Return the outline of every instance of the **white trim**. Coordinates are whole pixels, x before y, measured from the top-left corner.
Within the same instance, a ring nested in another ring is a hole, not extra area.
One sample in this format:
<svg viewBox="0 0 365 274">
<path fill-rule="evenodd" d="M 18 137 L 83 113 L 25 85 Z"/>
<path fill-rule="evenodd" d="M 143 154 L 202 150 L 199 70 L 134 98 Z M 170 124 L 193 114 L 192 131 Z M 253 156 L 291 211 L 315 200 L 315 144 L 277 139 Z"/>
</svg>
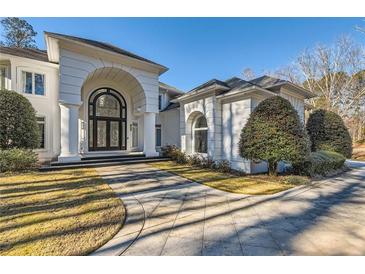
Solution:
<svg viewBox="0 0 365 274">
<path fill-rule="evenodd" d="M 49 49 L 53 47 L 53 51 L 48 54 L 50 60 L 55 62 L 59 62 L 59 51 L 60 47 L 58 42 L 59 40 L 67 42 L 73 44 L 88 48 L 95 51 L 95 50 L 113 56 L 121 58 L 125 58 L 131 62 L 136 62 L 144 65 L 149 67 L 158 69 L 159 76 L 168 70 L 168 68 L 162 65 L 155 63 L 152 61 L 150 62 L 146 61 L 120 53 L 118 53 L 95 46 L 91 45 L 62 36 L 53 33 L 45 32 L 45 37 L 47 45 Z M 56 42 L 57 46 L 51 46 L 52 42 L 52 37 Z M 57 51 L 58 49 L 58 53 L 56 53 Z"/>
<path fill-rule="evenodd" d="M 36 98 L 48 98 L 48 89 L 49 89 L 47 73 L 46 71 L 38 69 L 35 69 L 31 67 L 23 66 L 19 66 L 16 68 L 17 78 L 16 76 L 17 82 L 17 91 L 26 96 L 28 96 Z M 32 74 L 32 93 L 28 93 L 24 92 L 23 87 L 23 80 L 22 78 L 23 72 L 27 72 Z M 43 75 L 44 79 L 44 93 L 43 95 L 35 94 L 35 74 L 38 74 Z"/>
</svg>

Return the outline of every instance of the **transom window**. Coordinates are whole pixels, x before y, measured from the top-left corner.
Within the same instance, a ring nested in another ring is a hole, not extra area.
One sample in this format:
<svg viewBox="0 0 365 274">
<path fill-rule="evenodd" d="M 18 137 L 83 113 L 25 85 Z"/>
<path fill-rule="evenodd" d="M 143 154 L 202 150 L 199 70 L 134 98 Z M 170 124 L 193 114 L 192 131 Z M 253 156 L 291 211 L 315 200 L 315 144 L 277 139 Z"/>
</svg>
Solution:
<svg viewBox="0 0 365 274">
<path fill-rule="evenodd" d="M 193 132 L 194 148 L 194 152 L 199 153 L 207 153 L 208 139 L 207 141 L 208 133 L 207 119 L 203 116 L 199 116 L 196 120 L 193 126 Z"/>
<path fill-rule="evenodd" d="M 22 92 L 26 93 L 27 94 L 41 95 L 45 95 L 45 75 L 43 74 L 25 71 L 22 71 Z"/>
</svg>

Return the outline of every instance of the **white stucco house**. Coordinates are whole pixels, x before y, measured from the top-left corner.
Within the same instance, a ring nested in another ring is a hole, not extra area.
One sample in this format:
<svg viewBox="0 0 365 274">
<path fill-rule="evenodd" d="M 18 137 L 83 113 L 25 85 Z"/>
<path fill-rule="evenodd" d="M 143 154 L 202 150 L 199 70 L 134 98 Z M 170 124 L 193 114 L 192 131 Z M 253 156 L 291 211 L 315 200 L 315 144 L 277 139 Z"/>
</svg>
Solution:
<svg viewBox="0 0 365 274">
<path fill-rule="evenodd" d="M 159 76 L 167 71 L 166 67 L 127 51 L 106 43 L 62 34 L 45 32 L 47 50 L 23 49 L 0 47 L 0 88 L 15 90 L 28 98 L 36 111 L 42 136 L 40 147 L 37 151 L 41 161 L 77 162 L 84 158 L 97 155 L 142 153 L 146 157 L 157 157 L 161 147 L 170 143 L 178 146 L 189 154 L 200 153 L 216 160 L 228 160 L 234 169 L 240 169 L 248 173 L 264 171 L 266 167 L 265 163 L 258 164 L 241 158 L 238 153 L 238 144 L 240 132 L 252 111 L 260 101 L 271 96 L 282 96 L 291 102 L 304 122 L 304 100 L 313 97 L 312 93 L 287 81 L 265 76 L 250 81 L 246 81 L 236 77 L 223 81 L 213 79 L 185 93 L 159 81 Z"/>
</svg>

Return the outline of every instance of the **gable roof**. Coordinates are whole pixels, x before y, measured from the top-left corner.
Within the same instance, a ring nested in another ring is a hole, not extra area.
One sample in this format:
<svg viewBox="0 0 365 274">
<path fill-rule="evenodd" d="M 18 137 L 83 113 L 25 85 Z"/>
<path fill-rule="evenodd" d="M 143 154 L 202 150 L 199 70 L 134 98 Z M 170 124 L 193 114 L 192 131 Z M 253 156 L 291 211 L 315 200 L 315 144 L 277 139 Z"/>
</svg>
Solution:
<svg viewBox="0 0 365 274">
<path fill-rule="evenodd" d="M 225 81 L 214 79 L 204 83 L 195 88 L 191 90 L 187 93 L 177 98 L 178 99 L 187 97 L 202 92 L 208 87 L 212 87 L 213 85 L 217 85 L 224 88 L 219 90 L 220 94 L 224 94 L 241 92 L 245 92 L 254 88 L 269 92 L 277 92 L 281 86 L 287 85 L 295 89 L 295 91 L 301 94 L 306 98 L 311 98 L 316 96 L 309 91 L 303 88 L 288 81 L 276 78 L 269 76 L 265 75 L 249 81 L 242 79 L 238 77 L 233 77 Z"/>
<path fill-rule="evenodd" d="M 208 81 L 189 91 L 188 93 L 204 89 L 205 88 L 215 85 L 224 87 L 229 88 L 229 86 L 224 82 L 217 79 L 212 79 Z"/>
<path fill-rule="evenodd" d="M 6 47 L 0 46 L 0 53 L 5 54 L 7 54 L 31 59 L 45 62 L 49 62 L 47 51 L 38 49 L 30 48 L 22 48 L 10 47 Z"/>
<path fill-rule="evenodd" d="M 62 38 L 78 42 L 109 51 L 115 53 L 123 55 L 142 61 L 155 65 L 157 65 L 163 67 L 167 69 L 166 67 L 162 65 L 150 60 L 118 47 L 111 44 L 110 43 L 102 42 L 90 39 L 79 37 L 63 34 L 51 32 L 45 32 L 47 31 L 43 32 L 47 35 L 58 38 Z"/>
</svg>

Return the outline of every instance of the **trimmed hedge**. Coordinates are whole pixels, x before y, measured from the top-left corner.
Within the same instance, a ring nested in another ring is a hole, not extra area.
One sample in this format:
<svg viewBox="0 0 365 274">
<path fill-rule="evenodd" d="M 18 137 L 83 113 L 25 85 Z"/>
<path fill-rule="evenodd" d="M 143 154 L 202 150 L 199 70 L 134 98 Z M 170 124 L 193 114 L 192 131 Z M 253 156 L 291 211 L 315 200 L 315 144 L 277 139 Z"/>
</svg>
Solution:
<svg viewBox="0 0 365 274">
<path fill-rule="evenodd" d="M 36 119 L 35 111 L 28 99 L 15 91 L 5 90 L 0 90 L 0 149 L 23 148 L 29 149 L 38 148 L 40 139 L 39 128 Z"/>
<path fill-rule="evenodd" d="M 341 154 L 335 152 L 329 151 L 318 151 L 316 152 L 312 152 L 307 160 L 301 163 L 293 164 L 293 170 L 294 174 L 309 176 L 313 177 L 317 175 L 326 176 L 331 172 L 343 168 L 346 158 Z"/>
<path fill-rule="evenodd" d="M 38 160 L 37 154 L 31 150 L 21 149 L 10 149 L 6 150 L 0 150 L 0 172 L 22 172 L 30 170 L 35 168 Z"/>
<path fill-rule="evenodd" d="M 289 101 L 279 96 L 273 96 L 273 97 L 263 100 L 255 109 L 251 114 L 246 124 L 242 130 L 239 143 L 239 153 L 241 157 L 255 161 L 260 160 L 268 162 L 269 170 L 269 174 L 276 174 L 279 161 L 298 162 L 302 162 L 309 156 L 310 148 L 309 139 L 297 112 Z"/>
<path fill-rule="evenodd" d="M 316 151 L 320 150 L 333 151 L 339 153 L 343 155 L 347 158 L 351 158 L 352 154 L 352 142 L 351 137 L 349 133 L 340 116 L 333 112 L 325 110 L 319 109 L 310 114 L 306 127 L 311 141 L 311 150 Z"/>
</svg>

